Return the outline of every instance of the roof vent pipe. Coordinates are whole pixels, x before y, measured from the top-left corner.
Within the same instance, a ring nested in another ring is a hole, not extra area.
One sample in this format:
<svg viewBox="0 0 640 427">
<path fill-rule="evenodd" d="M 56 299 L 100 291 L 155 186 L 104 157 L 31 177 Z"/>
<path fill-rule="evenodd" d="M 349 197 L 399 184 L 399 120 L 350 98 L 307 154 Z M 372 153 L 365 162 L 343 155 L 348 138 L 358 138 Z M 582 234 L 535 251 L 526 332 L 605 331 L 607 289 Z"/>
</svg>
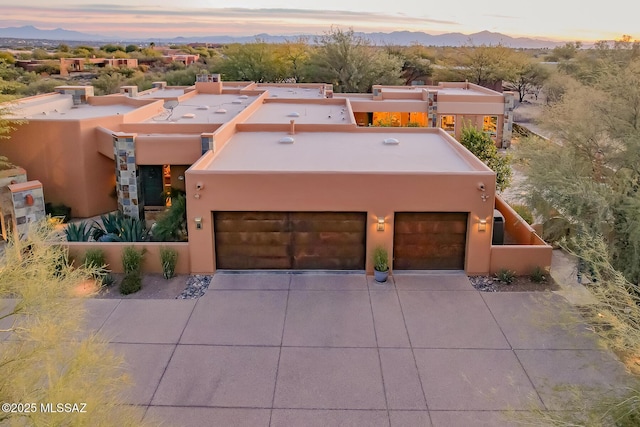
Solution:
<svg viewBox="0 0 640 427">
<path fill-rule="evenodd" d="M 290 129 L 289 134 L 291 135 L 295 135 L 295 120 L 290 120 Z"/>
</svg>

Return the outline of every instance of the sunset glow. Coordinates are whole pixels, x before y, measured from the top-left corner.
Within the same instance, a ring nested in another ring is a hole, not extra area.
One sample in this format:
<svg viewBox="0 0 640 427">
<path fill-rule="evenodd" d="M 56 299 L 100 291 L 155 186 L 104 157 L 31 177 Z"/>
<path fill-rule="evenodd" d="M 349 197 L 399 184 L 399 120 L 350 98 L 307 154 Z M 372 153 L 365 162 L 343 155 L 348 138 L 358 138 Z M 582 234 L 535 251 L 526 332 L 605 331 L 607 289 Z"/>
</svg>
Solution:
<svg viewBox="0 0 640 427">
<path fill-rule="evenodd" d="M 366 7 L 335 0 L 318 1 L 300 0 L 296 2 L 254 0 L 221 2 L 205 0 L 185 0 L 171 4 L 146 0 L 130 2 L 119 0 L 108 0 L 99 3 L 79 0 L 69 0 L 57 5 L 47 0 L 30 0 L 28 6 L 16 6 L 14 2 L 0 0 L 3 27 L 29 25 L 44 29 L 61 28 L 112 37 L 161 37 L 217 35 L 244 36 L 265 33 L 276 35 L 321 34 L 334 25 L 367 32 L 420 31 L 432 34 L 459 32 L 467 34 L 487 30 L 511 35 L 562 40 L 580 40 L 589 41 L 620 38 L 624 34 L 638 37 L 634 13 L 623 13 L 631 6 L 621 0 L 610 0 L 605 8 L 594 8 L 575 1 L 564 2 L 545 0 L 524 3 L 502 0 L 477 1 L 461 0 L 452 5 L 440 4 L 437 8 L 430 2 L 410 0 L 401 4 L 376 0 L 366 3 Z"/>
</svg>

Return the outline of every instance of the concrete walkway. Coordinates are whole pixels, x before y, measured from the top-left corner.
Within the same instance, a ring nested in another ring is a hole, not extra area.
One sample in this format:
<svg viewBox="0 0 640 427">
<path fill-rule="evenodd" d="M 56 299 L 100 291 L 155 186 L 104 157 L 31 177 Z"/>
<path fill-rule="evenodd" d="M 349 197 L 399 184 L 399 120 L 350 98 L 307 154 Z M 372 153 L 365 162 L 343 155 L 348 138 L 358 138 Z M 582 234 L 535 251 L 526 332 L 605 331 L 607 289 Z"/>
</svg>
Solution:
<svg viewBox="0 0 640 427">
<path fill-rule="evenodd" d="M 599 348 L 562 297 L 549 293 L 481 293 L 474 290 L 464 274 L 398 275 L 389 284 L 380 285 L 361 274 L 220 274 L 216 274 L 208 292 L 198 300 L 88 300 L 89 328 L 108 336 L 114 349 L 125 356 L 135 383 L 127 398 L 130 403 L 146 407 L 145 420 L 183 426 L 432 426 L 490 426 L 517 425 L 512 416 L 534 409 L 569 410 L 585 403 L 570 401 L 571 393 L 561 392 L 564 385 L 584 385 L 595 388 L 594 397 L 629 380 L 622 365 L 612 354 Z"/>
</svg>

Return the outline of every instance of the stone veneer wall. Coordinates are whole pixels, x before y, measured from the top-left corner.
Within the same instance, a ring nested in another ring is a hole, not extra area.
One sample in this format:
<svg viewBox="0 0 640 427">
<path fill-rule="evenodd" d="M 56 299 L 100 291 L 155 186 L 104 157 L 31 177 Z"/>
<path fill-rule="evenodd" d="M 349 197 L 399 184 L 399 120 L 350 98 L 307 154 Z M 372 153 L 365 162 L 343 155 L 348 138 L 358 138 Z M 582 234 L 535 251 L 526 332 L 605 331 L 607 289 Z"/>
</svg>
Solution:
<svg viewBox="0 0 640 427">
<path fill-rule="evenodd" d="M 116 170 L 116 185 L 118 204 L 118 209 L 126 216 L 134 218 L 142 218 L 144 208 L 141 193 L 141 178 L 136 164 L 135 147 L 135 134 L 130 134 L 126 135 L 113 135 L 114 151 L 114 155 Z"/>
<path fill-rule="evenodd" d="M 8 187 L 11 184 L 15 184 L 27 182 L 27 176 L 25 170 L 21 168 L 15 168 L 0 172 L 0 226 L 2 238 L 6 240 L 13 226 L 13 205 L 12 194 Z"/>
<path fill-rule="evenodd" d="M 511 142 L 513 126 L 513 114 L 515 106 L 515 98 L 514 93 L 510 92 L 504 92 L 504 100 L 505 104 L 504 109 L 503 130 L 502 137 L 502 148 L 508 148 Z"/>
<path fill-rule="evenodd" d="M 428 120 L 427 127 L 438 127 L 437 120 L 437 91 L 428 91 Z"/>
<path fill-rule="evenodd" d="M 39 181 L 29 181 L 24 183 L 8 185 L 8 187 L 11 192 L 16 231 L 22 236 L 27 232 L 29 223 L 38 221 L 42 219 L 46 216 L 43 190 L 42 185 Z M 29 195 L 33 199 L 33 203 L 29 205 L 26 200 Z"/>
</svg>

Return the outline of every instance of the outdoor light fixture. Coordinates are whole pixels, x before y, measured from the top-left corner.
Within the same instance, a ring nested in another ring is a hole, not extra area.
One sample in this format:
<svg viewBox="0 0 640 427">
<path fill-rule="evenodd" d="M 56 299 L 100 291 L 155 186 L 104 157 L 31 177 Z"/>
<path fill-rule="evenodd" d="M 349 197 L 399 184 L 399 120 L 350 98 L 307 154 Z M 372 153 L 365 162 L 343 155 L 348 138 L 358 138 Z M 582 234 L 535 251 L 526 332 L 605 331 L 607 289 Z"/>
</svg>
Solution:
<svg viewBox="0 0 640 427">
<path fill-rule="evenodd" d="M 487 220 L 485 219 L 480 219 L 478 223 L 478 231 L 483 232 L 487 231 L 486 230 L 487 224 Z"/>
<path fill-rule="evenodd" d="M 384 231 L 385 229 L 385 221 L 384 217 L 378 217 L 377 220 L 377 231 Z"/>
</svg>

